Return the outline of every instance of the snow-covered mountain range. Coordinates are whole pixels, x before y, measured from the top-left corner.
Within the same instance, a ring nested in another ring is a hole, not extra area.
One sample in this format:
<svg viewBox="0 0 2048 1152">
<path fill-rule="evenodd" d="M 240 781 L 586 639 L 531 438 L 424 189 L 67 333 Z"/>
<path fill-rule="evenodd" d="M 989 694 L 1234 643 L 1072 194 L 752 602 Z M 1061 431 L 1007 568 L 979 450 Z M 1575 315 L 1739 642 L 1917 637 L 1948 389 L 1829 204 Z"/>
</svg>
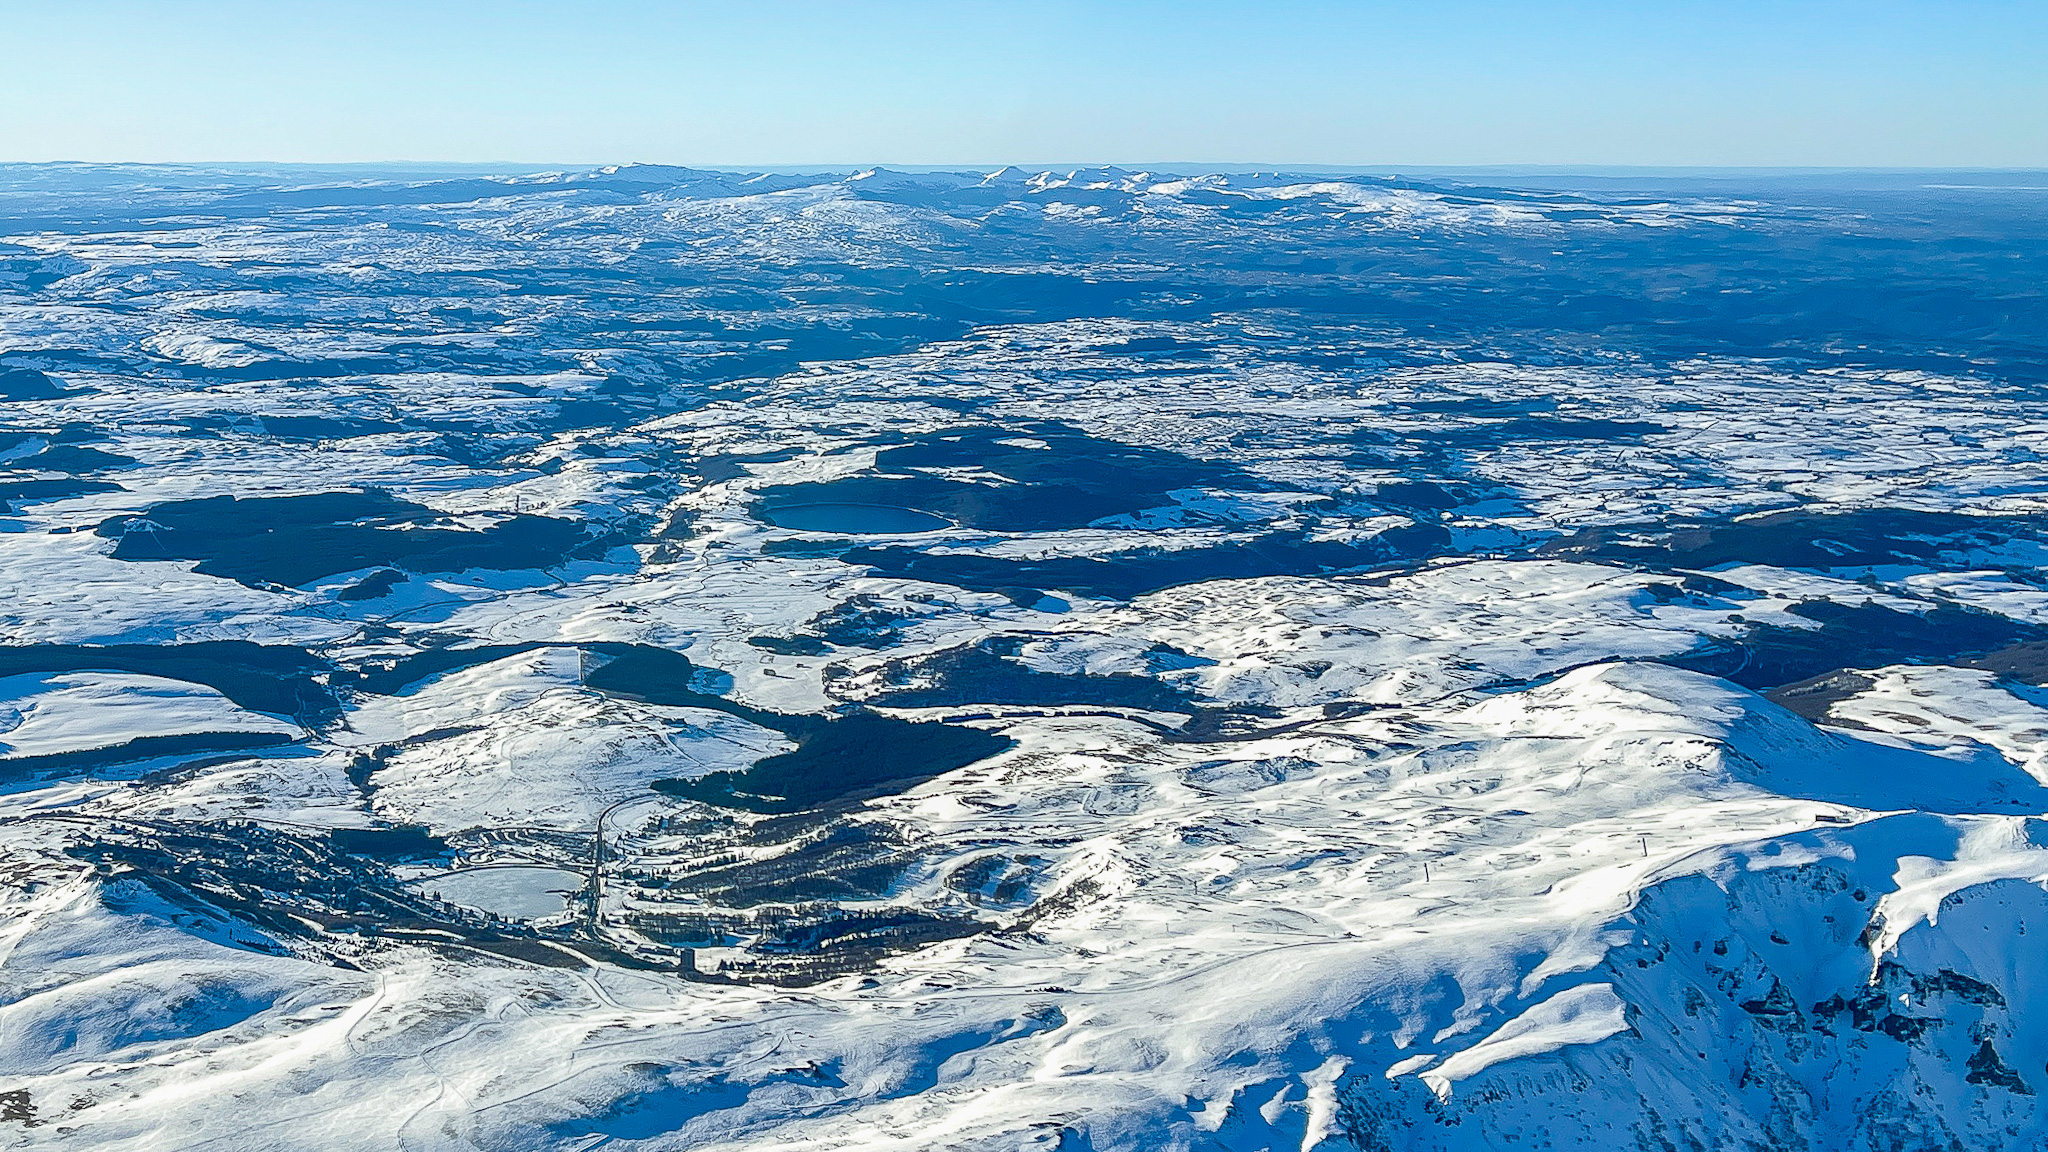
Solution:
<svg viewBox="0 0 2048 1152">
<path fill-rule="evenodd" d="M 1344 173 L 722 173 L 644 166 L 558 173 L 0 165 L 0 1147 L 107 1149 L 1220 1149 L 2023 1150 L 2048 1133 L 2048 409 L 2048 214 L 2024 181 L 1963 175 L 1371 177 Z"/>
</svg>

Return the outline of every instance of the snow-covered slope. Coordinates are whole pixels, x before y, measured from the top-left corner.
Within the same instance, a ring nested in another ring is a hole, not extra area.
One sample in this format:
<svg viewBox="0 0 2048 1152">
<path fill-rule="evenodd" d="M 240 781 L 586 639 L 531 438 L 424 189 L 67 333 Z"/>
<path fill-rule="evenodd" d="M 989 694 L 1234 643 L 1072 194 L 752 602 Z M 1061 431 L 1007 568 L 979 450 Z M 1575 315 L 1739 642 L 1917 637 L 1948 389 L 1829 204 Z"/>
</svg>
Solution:
<svg viewBox="0 0 2048 1152">
<path fill-rule="evenodd" d="M 1807 179 L 1510 189 L 1360 175 L 1079 172 L 742 174 L 628 165 L 591 172 L 442 178 L 0 168 L 0 1149 L 1151 1149 L 2019 1151 L 2048 1140 L 2048 989 L 2048 578 L 2039 205 L 2023 196 Z"/>
</svg>

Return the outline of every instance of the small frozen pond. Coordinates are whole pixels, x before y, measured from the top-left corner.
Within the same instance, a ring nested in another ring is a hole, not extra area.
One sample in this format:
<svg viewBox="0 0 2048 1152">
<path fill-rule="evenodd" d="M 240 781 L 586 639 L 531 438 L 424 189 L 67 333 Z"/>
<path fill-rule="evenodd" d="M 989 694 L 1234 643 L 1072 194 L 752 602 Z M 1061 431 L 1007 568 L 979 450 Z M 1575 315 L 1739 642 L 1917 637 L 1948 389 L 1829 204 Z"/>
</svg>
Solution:
<svg viewBox="0 0 2048 1152">
<path fill-rule="evenodd" d="M 911 509 L 887 505 L 855 503 L 806 503 L 766 509 L 762 516 L 775 526 L 799 531 L 856 534 L 906 534 L 927 532 L 949 527 L 950 522 L 938 516 Z"/>
<path fill-rule="evenodd" d="M 583 886 L 586 877 L 561 869 L 537 866 L 498 866 L 477 868 L 445 874 L 416 882 L 416 887 L 440 900 L 471 907 L 511 920 L 536 920 L 556 915 L 568 909 L 568 898 Z"/>
</svg>

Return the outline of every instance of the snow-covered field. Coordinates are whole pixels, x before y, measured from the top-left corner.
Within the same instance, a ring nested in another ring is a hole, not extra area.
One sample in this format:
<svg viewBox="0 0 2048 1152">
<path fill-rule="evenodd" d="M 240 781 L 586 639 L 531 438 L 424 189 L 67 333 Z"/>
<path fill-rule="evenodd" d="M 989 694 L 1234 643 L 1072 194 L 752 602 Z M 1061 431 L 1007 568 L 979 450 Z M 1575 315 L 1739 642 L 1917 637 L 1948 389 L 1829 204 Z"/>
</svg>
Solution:
<svg viewBox="0 0 2048 1152">
<path fill-rule="evenodd" d="M 1499 1149 L 2032 1149 L 2048 1138 L 2048 635 L 2048 320 L 2037 291 L 2047 245 L 2025 194 L 1760 178 L 1568 192 L 1367 176 L 1081 173 L 736 175 L 652 168 L 398 181 L 306 171 L 0 168 L 0 1147 L 108 1149 Z"/>
</svg>

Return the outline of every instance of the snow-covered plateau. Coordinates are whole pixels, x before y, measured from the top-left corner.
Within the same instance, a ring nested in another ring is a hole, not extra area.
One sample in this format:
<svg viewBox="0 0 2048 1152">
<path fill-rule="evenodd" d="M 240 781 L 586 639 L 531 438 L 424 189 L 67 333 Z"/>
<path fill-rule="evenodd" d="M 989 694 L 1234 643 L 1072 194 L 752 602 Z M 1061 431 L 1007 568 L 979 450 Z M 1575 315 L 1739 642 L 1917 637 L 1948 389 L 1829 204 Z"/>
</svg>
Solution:
<svg viewBox="0 0 2048 1152">
<path fill-rule="evenodd" d="M 160 1150 L 740 1150 L 1919 1152 L 2048 1148 L 2048 217 L 2040 188 L 1995 174 L 1669 175 L 1042 172 L 733 174 L 641 165 L 572 172 L 0 165 L 0 1148 Z"/>
</svg>

